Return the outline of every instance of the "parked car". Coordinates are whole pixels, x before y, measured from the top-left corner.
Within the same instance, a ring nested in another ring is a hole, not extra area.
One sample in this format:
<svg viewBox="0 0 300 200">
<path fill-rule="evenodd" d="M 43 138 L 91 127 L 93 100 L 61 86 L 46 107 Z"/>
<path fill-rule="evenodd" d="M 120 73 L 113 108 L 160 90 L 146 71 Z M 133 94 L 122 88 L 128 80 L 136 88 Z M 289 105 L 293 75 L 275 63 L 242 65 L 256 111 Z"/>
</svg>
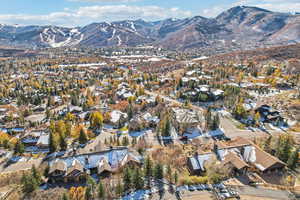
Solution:
<svg viewBox="0 0 300 200">
<path fill-rule="evenodd" d="M 203 186 L 199 184 L 200 185 L 197 185 L 195 186 L 197 190 L 203 190 L 205 188 Z"/>
<path fill-rule="evenodd" d="M 188 186 L 189 191 L 195 191 L 196 189 L 196 187 L 189 185 L 191 186 Z"/>
</svg>

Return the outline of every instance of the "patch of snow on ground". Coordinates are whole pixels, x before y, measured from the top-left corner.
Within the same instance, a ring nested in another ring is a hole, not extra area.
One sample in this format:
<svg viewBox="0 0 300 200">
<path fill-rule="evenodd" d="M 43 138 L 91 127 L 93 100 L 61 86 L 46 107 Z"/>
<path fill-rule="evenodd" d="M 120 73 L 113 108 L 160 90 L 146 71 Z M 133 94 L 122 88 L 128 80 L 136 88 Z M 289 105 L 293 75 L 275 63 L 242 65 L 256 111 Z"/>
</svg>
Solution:
<svg viewBox="0 0 300 200">
<path fill-rule="evenodd" d="M 62 64 L 58 66 L 60 67 L 68 67 L 72 66 L 85 67 L 99 66 L 103 66 L 107 64 L 108 63 L 103 62 L 101 63 L 93 63 L 81 64 L 77 63 L 79 64 Z"/>
<path fill-rule="evenodd" d="M 143 129 L 145 130 L 137 131 L 133 131 L 128 134 L 132 137 L 139 137 L 152 133 L 152 130 L 150 129 Z"/>
<path fill-rule="evenodd" d="M 116 30 L 117 29 L 113 29 L 113 32 L 111 38 L 108 39 L 108 41 L 112 40 L 115 36 Z"/>
<path fill-rule="evenodd" d="M 195 60 L 204 60 L 210 58 L 206 56 L 201 56 L 201 57 L 193 59 L 193 60 L 197 61 Z"/>
<path fill-rule="evenodd" d="M 118 46 L 121 46 L 122 45 L 122 41 L 120 37 L 121 36 L 117 36 L 118 42 Z"/>
<path fill-rule="evenodd" d="M 151 193 L 151 191 L 149 190 L 138 190 L 134 192 L 133 192 L 128 195 L 121 198 L 123 200 L 144 200 L 146 196 L 149 196 L 147 195 Z"/>
<path fill-rule="evenodd" d="M 132 28 L 135 32 L 136 30 L 135 26 L 133 22 L 131 22 L 131 30 Z"/>
</svg>

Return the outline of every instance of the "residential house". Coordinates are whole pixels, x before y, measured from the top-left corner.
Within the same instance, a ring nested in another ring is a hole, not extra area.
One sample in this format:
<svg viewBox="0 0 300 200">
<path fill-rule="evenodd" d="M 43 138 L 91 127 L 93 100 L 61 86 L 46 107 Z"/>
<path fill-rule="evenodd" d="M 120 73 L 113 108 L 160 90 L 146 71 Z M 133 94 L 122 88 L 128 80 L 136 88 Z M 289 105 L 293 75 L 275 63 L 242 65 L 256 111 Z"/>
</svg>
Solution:
<svg viewBox="0 0 300 200">
<path fill-rule="evenodd" d="M 120 147 L 118 148 L 112 148 L 108 150 L 100 152 L 84 154 L 58 158 L 49 161 L 49 168 L 50 166 L 49 175 L 49 182 L 60 182 L 62 181 L 67 182 L 77 182 L 83 180 L 89 174 L 95 174 L 101 176 L 108 176 L 112 173 L 119 171 L 123 167 L 129 165 L 141 165 L 141 157 L 130 151 L 125 147 Z"/>
<path fill-rule="evenodd" d="M 134 95 L 130 88 L 129 89 L 129 85 L 126 83 L 122 83 L 118 85 L 118 92 L 117 90 L 116 94 L 119 99 L 128 99 L 130 97 L 134 96 Z"/>
<path fill-rule="evenodd" d="M 286 164 L 281 161 L 275 157 L 264 151 L 250 141 L 246 139 L 240 137 L 228 142 L 217 141 L 213 146 L 213 148 L 210 152 L 203 154 L 196 154 L 188 158 L 187 164 L 191 174 L 195 174 L 199 175 L 205 172 L 205 163 L 215 158 L 223 165 L 231 168 L 233 173 L 238 174 L 244 174 L 249 171 L 253 171 L 262 174 L 267 174 L 279 171 L 285 168 Z"/>
<path fill-rule="evenodd" d="M 49 133 L 44 133 L 46 134 L 41 135 L 38 140 L 36 144 L 36 145 L 39 149 L 46 150 L 49 148 L 49 137 L 50 137 Z"/>
<path fill-rule="evenodd" d="M 39 139 L 39 138 L 43 133 L 39 131 L 31 131 L 33 132 L 29 132 L 24 135 L 21 140 L 22 142 L 25 146 L 26 147 L 31 146 L 35 146 Z"/>
<path fill-rule="evenodd" d="M 186 109 L 180 108 L 172 108 L 171 111 L 171 121 L 174 127 L 180 135 L 181 134 L 182 134 L 188 129 L 198 128 L 199 124 L 201 127 L 203 120 L 203 115 L 197 111 L 195 110 Z"/>
<path fill-rule="evenodd" d="M 155 106 L 156 102 L 156 98 L 153 96 L 141 95 L 143 96 L 139 96 L 136 100 L 136 103 L 139 104 L 145 103 L 146 105 L 151 107 L 154 106 Z"/>
<path fill-rule="evenodd" d="M 46 119 L 46 115 L 44 114 L 33 114 L 35 115 L 31 115 L 25 118 L 25 122 L 26 121 L 33 123 L 41 123 Z"/>
<path fill-rule="evenodd" d="M 127 113 L 124 113 L 118 110 L 113 110 L 111 113 L 111 117 L 110 121 L 113 126 L 117 128 L 118 128 L 122 127 L 127 120 L 128 116 Z"/>
<path fill-rule="evenodd" d="M 274 125 L 280 126 L 284 125 L 284 118 L 281 116 L 279 111 L 273 110 L 270 106 L 266 105 L 263 105 L 259 107 L 255 110 L 255 112 L 259 112 L 261 118 L 264 123 L 272 123 Z"/>
</svg>

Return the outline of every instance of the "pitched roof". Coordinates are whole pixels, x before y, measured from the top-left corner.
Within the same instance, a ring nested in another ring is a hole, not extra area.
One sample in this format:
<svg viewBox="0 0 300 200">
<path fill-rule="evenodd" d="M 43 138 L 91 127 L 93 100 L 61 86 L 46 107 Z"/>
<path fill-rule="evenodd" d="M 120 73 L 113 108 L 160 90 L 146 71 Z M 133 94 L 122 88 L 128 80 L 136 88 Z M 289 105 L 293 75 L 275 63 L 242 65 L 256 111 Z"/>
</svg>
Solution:
<svg viewBox="0 0 300 200">
<path fill-rule="evenodd" d="M 192 166 L 193 170 L 198 170 L 200 169 L 201 171 L 205 171 L 205 162 L 209 160 L 213 157 L 213 154 L 211 153 L 207 153 L 209 154 L 205 154 L 193 156 L 188 158 L 189 159 Z"/>
<path fill-rule="evenodd" d="M 226 155 L 225 155 L 223 163 L 225 165 L 229 163 L 231 163 L 235 168 L 239 170 L 249 166 L 246 162 L 237 155 L 235 153 L 231 152 L 230 152 Z"/>
<path fill-rule="evenodd" d="M 67 165 L 65 161 L 61 160 L 56 160 L 51 166 L 50 164 L 49 174 L 50 174 L 57 170 L 59 171 L 63 171 L 66 172 L 67 170 Z"/>
<path fill-rule="evenodd" d="M 37 146 L 38 145 L 48 146 L 49 144 L 49 134 L 44 134 L 46 135 L 41 135 L 38 140 L 37 142 Z"/>
<path fill-rule="evenodd" d="M 174 108 L 172 109 L 175 114 L 175 118 L 177 122 L 182 123 L 196 123 L 200 122 L 200 117 L 199 113 L 198 113 L 195 111 L 190 110 L 186 109 L 180 109 Z"/>
<path fill-rule="evenodd" d="M 113 170 L 109 164 L 106 158 L 103 157 L 99 162 L 98 164 L 97 171 L 98 169 L 98 174 L 102 173 L 103 171 L 107 171 L 112 172 Z"/>
<path fill-rule="evenodd" d="M 74 176 L 78 175 L 78 171 L 80 173 L 84 171 L 84 168 L 82 164 L 76 159 L 74 159 L 72 164 L 67 170 L 66 176 Z"/>
<path fill-rule="evenodd" d="M 121 164 L 122 166 L 127 164 L 127 163 L 131 161 L 136 163 L 140 163 L 140 159 L 136 156 L 131 153 L 128 153 L 121 162 Z"/>
<path fill-rule="evenodd" d="M 223 160 L 224 164 L 228 163 L 229 162 L 233 164 L 237 169 L 242 168 L 248 166 L 248 164 L 254 165 L 257 169 L 263 172 L 269 169 L 273 166 L 277 164 L 282 165 L 280 166 L 285 166 L 285 163 L 284 163 L 277 158 L 259 148 L 259 147 L 252 142 L 244 138 L 240 137 L 228 142 L 223 142 L 219 141 L 215 143 L 217 145 L 218 149 L 217 153 L 221 160 Z"/>
<path fill-rule="evenodd" d="M 281 161 L 277 158 L 266 152 L 261 149 L 256 145 L 253 144 L 253 145 L 255 152 L 255 158 L 256 158 L 254 162 L 252 162 L 259 170 L 264 171 L 268 170 L 270 168 L 276 164 L 281 164 L 279 165 L 285 166 L 286 164 Z"/>
<path fill-rule="evenodd" d="M 242 137 L 238 137 L 230 141 L 226 142 L 221 141 L 217 141 L 216 144 L 217 145 L 219 149 L 225 149 L 238 147 L 247 146 L 252 144 L 252 142 Z"/>
</svg>

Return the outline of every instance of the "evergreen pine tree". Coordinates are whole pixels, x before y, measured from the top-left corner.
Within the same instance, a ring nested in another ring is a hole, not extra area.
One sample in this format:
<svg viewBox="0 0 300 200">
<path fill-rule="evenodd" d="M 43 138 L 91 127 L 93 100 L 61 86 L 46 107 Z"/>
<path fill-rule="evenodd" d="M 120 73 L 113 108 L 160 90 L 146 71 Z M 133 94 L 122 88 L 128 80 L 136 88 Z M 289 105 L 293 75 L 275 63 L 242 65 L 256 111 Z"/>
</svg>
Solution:
<svg viewBox="0 0 300 200">
<path fill-rule="evenodd" d="M 54 132 L 50 132 L 49 141 L 49 148 L 51 153 L 56 152 L 54 151 L 58 151 L 57 150 L 58 145 L 57 140 L 55 136 L 55 133 Z"/>
<path fill-rule="evenodd" d="M 137 140 L 136 137 L 133 137 L 132 142 L 132 146 L 135 146 L 137 144 Z"/>
<path fill-rule="evenodd" d="M 154 174 L 155 179 L 163 179 L 164 175 L 163 165 L 159 163 L 155 165 Z"/>
<path fill-rule="evenodd" d="M 116 145 L 119 146 L 120 146 L 120 140 L 118 136 L 116 139 Z"/>
<path fill-rule="evenodd" d="M 129 120 L 133 118 L 133 110 L 131 102 L 128 107 L 127 112 L 128 118 Z"/>
<path fill-rule="evenodd" d="M 130 191 L 132 187 L 132 181 L 131 181 L 132 179 L 131 170 L 127 167 L 124 172 L 123 178 L 124 192 L 126 193 Z"/>
<path fill-rule="evenodd" d="M 206 121 L 206 127 L 208 130 L 209 128 L 210 130 L 211 124 L 212 118 L 211 120 L 212 116 L 211 118 L 211 111 L 209 107 L 208 109 L 205 117 Z"/>
<path fill-rule="evenodd" d="M 67 151 L 67 145 L 68 147 L 66 140 L 66 138 L 61 135 L 60 136 L 60 146 L 61 150 L 65 151 L 66 149 Z"/>
<path fill-rule="evenodd" d="M 269 136 L 266 141 L 265 141 L 263 146 L 263 150 L 268 153 L 271 153 L 271 142 L 272 138 L 273 137 Z"/>
<path fill-rule="evenodd" d="M 87 186 L 85 190 L 85 200 L 92 200 L 93 199 L 92 196 L 92 190 L 91 186 Z"/>
<path fill-rule="evenodd" d="M 286 163 L 288 161 L 290 153 L 291 153 L 291 146 L 288 141 L 286 141 L 282 144 L 283 146 L 282 158 L 281 156 L 282 161 Z"/>
<path fill-rule="evenodd" d="M 163 133 L 162 131 L 162 136 L 167 137 L 171 135 L 171 126 L 170 121 L 168 116 L 166 116 L 164 124 Z"/>
<path fill-rule="evenodd" d="M 80 130 L 79 139 L 79 143 L 82 144 L 86 144 L 88 140 L 88 138 L 83 128 Z"/>
<path fill-rule="evenodd" d="M 32 165 L 31 172 L 31 173 L 33 177 L 36 181 L 37 184 L 40 185 L 42 181 L 42 178 L 40 172 L 36 169 L 35 165 Z"/>
<path fill-rule="evenodd" d="M 106 196 L 104 187 L 101 181 L 100 180 L 98 187 L 98 196 L 100 200 L 105 200 Z"/>
<path fill-rule="evenodd" d="M 136 168 L 133 178 L 133 184 L 135 189 L 138 190 L 143 189 L 144 185 L 144 181 L 142 175 L 142 174 L 139 168 Z"/>
<path fill-rule="evenodd" d="M 18 141 L 15 146 L 15 149 L 14 150 L 16 154 L 23 154 L 25 152 L 25 148 L 23 143 L 19 140 Z"/>
<path fill-rule="evenodd" d="M 151 179 L 153 175 L 153 165 L 151 160 L 149 156 L 147 156 L 145 163 L 145 176 L 147 179 L 147 187 L 150 188 L 151 184 Z"/>
<path fill-rule="evenodd" d="M 63 200 L 69 200 L 68 195 L 65 193 L 64 192 L 62 199 Z"/>
<path fill-rule="evenodd" d="M 169 164 L 167 167 L 167 171 L 166 171 L 168 176 L 171 181 L 172 178 L 172 170 Z"/>
<path fill-rule="evenodd" d="M 90 186 L 90 190 L 92 199 L 94 198 L 94 195 L 96 191 L 96 183 L 94 179 L 90 176 L 88 176 L 86 180 L 86 183 L 89 188 Z"/>
<path fill-rule="evenodd" d="M 128 146 L 129 144 L 129 142 L 128 137 L 124 136 L 126 137 L 123 137 L 122 142 L 122 146 Z"/>
<path fill-rule="evenodd" d="M 34 191 L 38 188 L 38 184 L 35 178 L 31 175 L 29 175 L 23 174 L 21 181 L 22 187 L 24 193 L 30 193 Z"/>
<path fill-rule="evenodd" d="M 177 186 L 178 180 L 178 175 L 177 171 L 175 171 L 174 176 L 174 182 Z"/>
<path fill-rule="evenodd" d="M 287 163 L 287 166 L 292 169 L 295 169 L 297 165 L 299 158 L 299 149 L 296 149 L 290 153 Z"/>
<path fill-rule="evenodd" d="M 116 195 L 118 198 L 122 195 L 124 188 L 123 190 L 123 186 L 120 180 L 119 179 L 116 187 Z"/>
</svg>

